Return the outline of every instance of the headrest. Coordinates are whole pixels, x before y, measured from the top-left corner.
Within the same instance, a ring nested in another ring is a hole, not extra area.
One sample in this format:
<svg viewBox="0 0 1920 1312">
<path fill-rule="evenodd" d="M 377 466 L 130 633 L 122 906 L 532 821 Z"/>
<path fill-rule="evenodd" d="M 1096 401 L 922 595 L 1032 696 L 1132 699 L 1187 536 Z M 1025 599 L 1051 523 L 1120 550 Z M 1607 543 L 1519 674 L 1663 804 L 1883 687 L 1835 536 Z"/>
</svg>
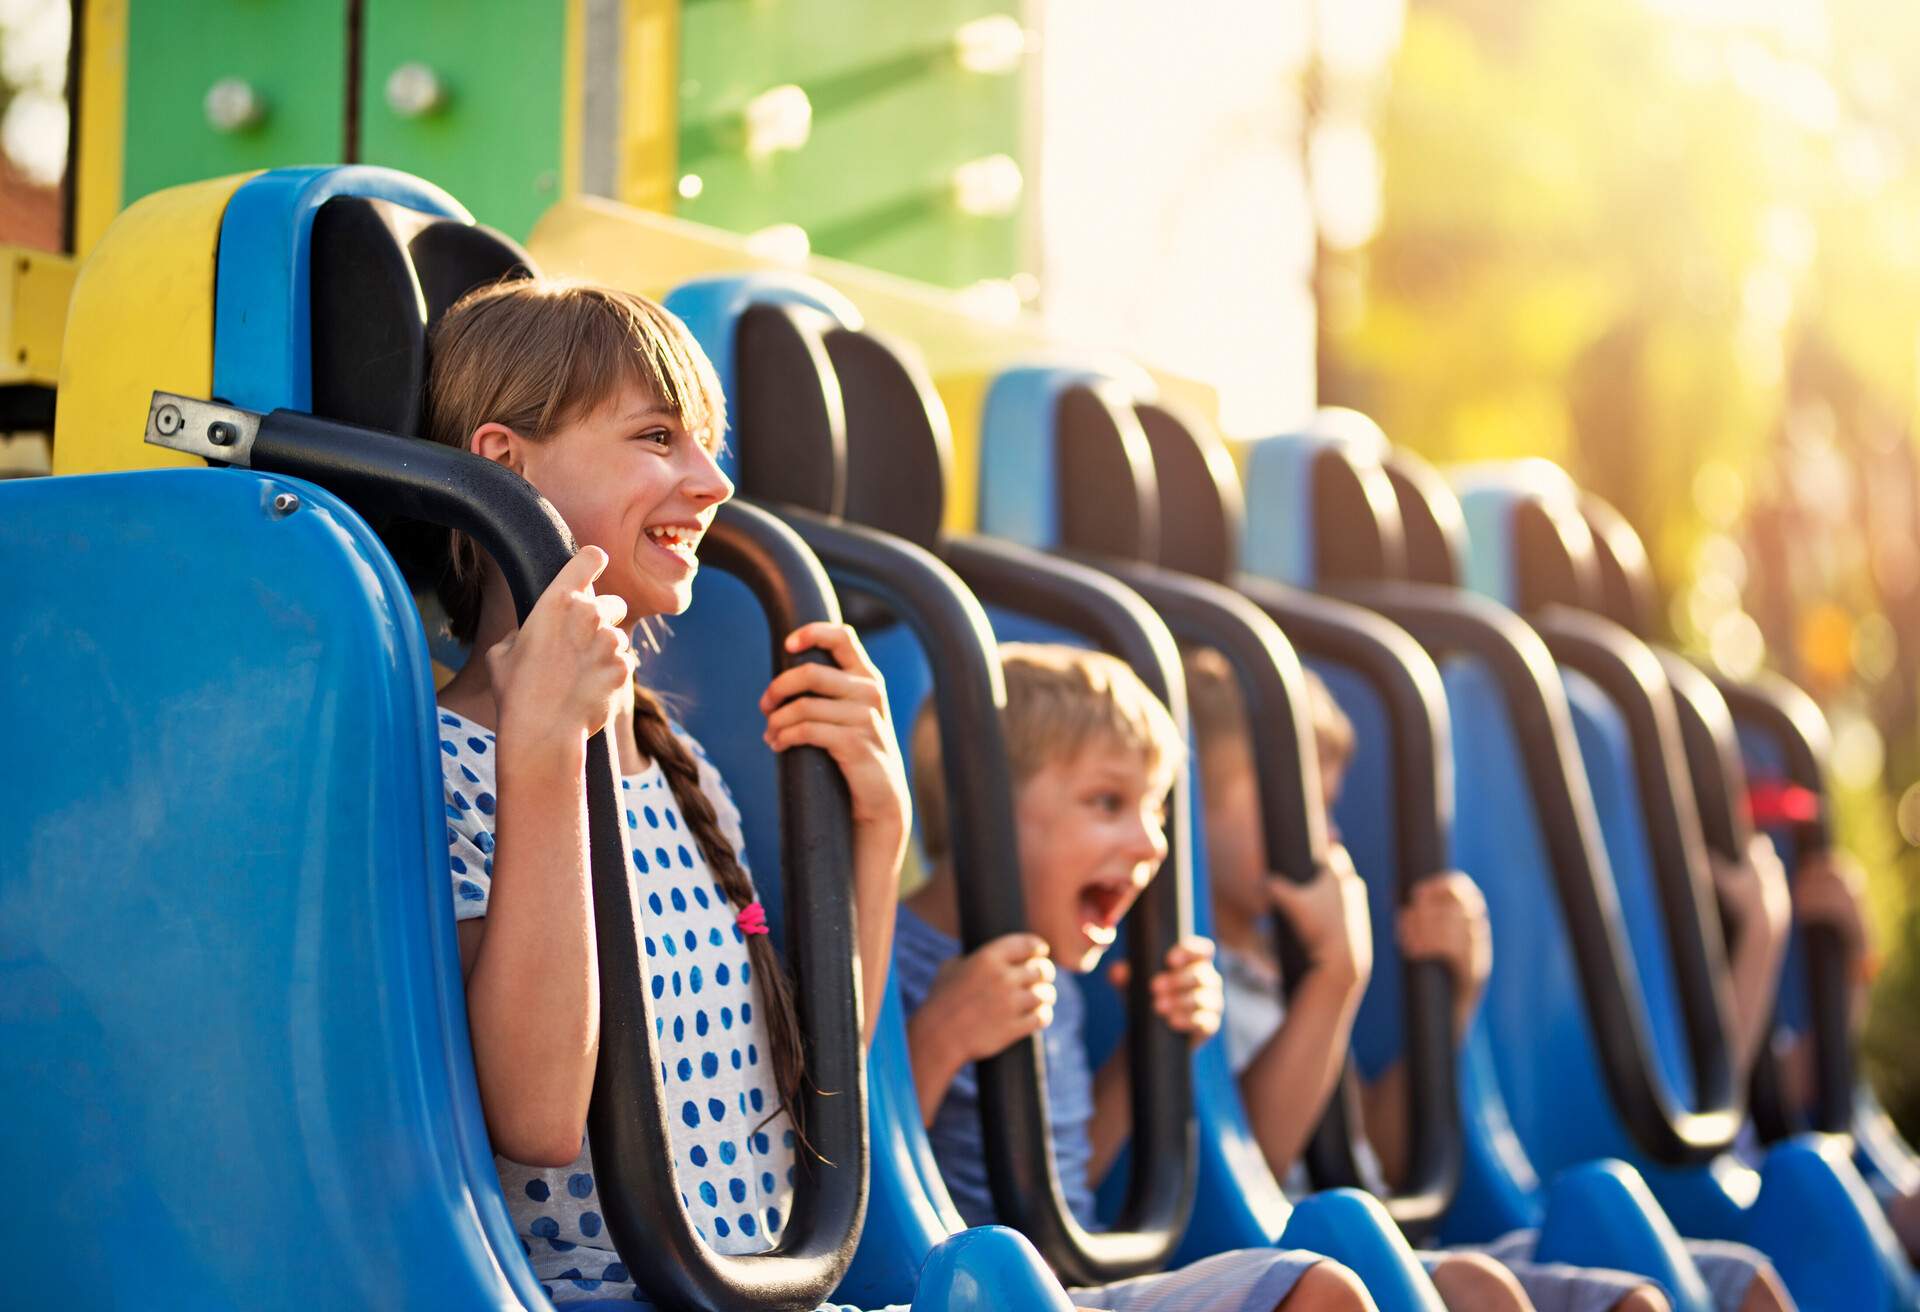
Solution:
<svg viewBox="0 0 1920 1312">
<path fill-rule="evenodd" d="M 1466 524 L 1459 499 L 1440 473 L 1421 458 L 1401 448 L 1390 452 L 1384 462 L 1398 505 L 1405 539 L 1407 578 L 1417 582 L 1461 587 L 1468 548 Z"/>
<path fill-rule="evenodd" d="M 1623 515 L 1610 504 L 1592 493 L 1582 493 L 1578 504 L 1592 536 L 1600 586 L 1600 599 L 1604 615 L 1642 637 L 1652 634 L 1657 622 L 1658 602 L 1650 563 L 1642 539 Z"/>
<path fill-rule="evenodd" d="M 952 439 L 947 413 L 917 353 L 910 345 L 857 329 L 835 328 L 828 333 L 826 344 L 846 412 L 846 485 L 844 515 L 850 520 L 899 536 L 931 550 L 936 546 L 944 517 L 946 490 L 951 471 Z"/>
<path fill-rule="evenodd" d="M 264 412 L 279 408 L 314 411 L 316 368 L 351 368 L 356 336 L 395 332 L 392 321 L 356 323 L 337 314 L 352 307 L 332 299 L 324 321 L 325 342 L 314 337 L 322 325 L 319 300 L 361 290 L 338 286 L 342 278 L 356 284 L 394 278 L 405 265 L 406 280 L 419 285 L 418 297 L 407 304 L 404 317 L 425 327 L 430 295 L 443 296 L 470 263 L 484 271 L 475 281 L 502 276 L 527 258 L 517 246 L 492 234 L 436 232 L 416 253 L 405 245 L 438 218 L 468 226 L 472 217 L 446 193 L 421 180 L 393 170 L 364 166 L 276 169 L 252 178 L 233 193 L 221 221 L 215 301 L 214 395 L 236 406 Z M 409 213 L 426 216 L 415 232 L 411 218 L 381 236 L 371 220 L 328 219 L 331 236 L 318 236 L 319 214 L 339 197 L 386 203 L 397 221 Z M 400 253 L 352 257 L 347 248 L 382 240 Z M 337 402 L 349 392 L 348 383 L 335 377 L 325 384 Z M 368 308 L 386 314 L 397 305 L 390 290 Z M 398 409 L 391 398 L 380 406 L 382 420 L 391 419 Z M 416 259 L 431 270 L 424 277 L 413 269 Z M 315 268 L 316 256 L 328 261 L 328 268 Z"/>
<path fill-rule="evenodd" d="M 980 532 L 1046 551 L 1063 547 L 1151 562 L 1157 559 L 1159 522 L 1151 452 L 1133 406 L 1153 396 L 1152 384 L 1142 372 L 1071 365 L 1039 365 L 1010 368 L 995 377 L 983 402 L 980 441 Z"/>
<path fill-rule="evenodd" d="M 1239 550 L 1245 515 L 1245 504 L 1237 470 L 1227 446 L 1209 426 L 1155 403 L 1141 402 L 1133 408 L 1150 448 L 1157 486 L 1160 564 L 1172 569 L 1225 583 L 1238 571 Z"/>
<path fill-rule="evenodd" d="M 739 407 L 739 329 L 742 320 L 754 306 L 800 306 L 812 309 L 837 326 L 856 329 L 862 326 L 862 317 L 850 301 L 832 287 L 803 275 L 775 272 L 755 272 L 694 279 L 676 288 L 665 298 L 664 307 L 681 318 L 711 360 L 731 413 Z M 731 443 L 720 463 L 724 471 L 740 483 L 737 446 Z"/>
<path fill-rule="evenodd" d="M 1525 614 L 1550 603 L 1588 610 L 1600 609 L 1600 581 L 1592 534 L 1580 512 L 1577 490 L 1563 470 L 1543 459 L 1528 460 L 1470 467 L 1455 477 L 1470 538 L 1467 586 Z"/>
<path fill-rule="evenodd" d="M 1244 568 L 1254 573 L 1296 586 L 1309 587 L 1341 581 L 1401 578 L 1405 568 L 1405 550 L 1398 506 L 1391 482 L 1381 462 L 1390 447 L 1374 421 L 1351 410 L 1330 409 L 1319 412 L 1302 432 L 1263 439 L 1249 446 L 1246 463 L 1248 510 L 1243 552 Z"/>
<path fill-rule="evenodd" d="M 378 199 L 341 195 L 324 202 L 313 215 L 311 241 L 312 413 L 387 432 L 422 436 L 428 331 L 451 305 L 473 288 L 502 279 L 532 276 L 532 259 L 513 241 L 490 229 Z"/>
<path fill-rule="evenodd" d="M 847 420 L 841 390 L 828 352 L 827 339 L 838 322 L 809 305 L 791 301 L 748 304 L 733 325 L 734 379 L 725 392 L 729 408 L 728 465 L 741 494 L 757 499 L 794 505 L 823 514 L 839 514 L 844 506 Z"/>
</svg>

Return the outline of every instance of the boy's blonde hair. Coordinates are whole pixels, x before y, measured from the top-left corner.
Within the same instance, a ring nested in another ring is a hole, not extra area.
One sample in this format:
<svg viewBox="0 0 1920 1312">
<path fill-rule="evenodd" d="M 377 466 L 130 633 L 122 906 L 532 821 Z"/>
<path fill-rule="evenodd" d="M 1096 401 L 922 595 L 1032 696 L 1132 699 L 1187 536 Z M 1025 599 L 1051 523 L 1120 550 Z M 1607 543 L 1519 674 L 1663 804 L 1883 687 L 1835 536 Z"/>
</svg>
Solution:
<svg viewBox="0 0 1920 1312">
<path fill-rule="evenodd" d="M 717 450 L 726 426 L 724 398 L 714 369 L 682 321 L 659 305 L 637 294 L 587 283 L 539 278 L 520 278 L 493 283 L 466 294 L 442 316 L 430 336 L 425 428 L 430 439 L 464 450 L 480 426 L 495 422 L 536 443 L 598 410 L 629 384 L 678 417 L 691 436 Z M 483 568 L 472 540 L 455 531 L 451 539 L 451 570 L 441 589 L 454 638 L 470 643 L 478 620 Z"/>
<path fill-rule="evenodd" d="M 1182 652 L 1189 710 L 1203 766 L 1219 747 L 1236 748 L 1251 757 L 1252 746 L 1251 731 L 1241 689 L 1228 660 L 1213 648 L 1189 648 Z M 1350 760 L 1355 746 L 1355 730 L 1320 676 L 1311 669 L 1304 669 L 1308 692 L 1308 709 L 1317 752 L 1324 761 L 1344 767 Z"/>
<path fill-rule="evenodd" d="M 1047 765 L 1071 759 L 1096 742 L 1145 754 L 1149 773 L 1170 783 L 1184 755 L 1184 744 L 1170 712 L 1125 663 L 1109 654 L 1053 644 L 1006 643 L 999 646 L 1007 700 L 1000 718 L 1016 788 L 1023 785 Z M 945 782 L 937 718 L 930 698 L 917 715 L 909 744 L 921 845 L 930 863 L 939 863 L 951 856 Z"/>
</svg>

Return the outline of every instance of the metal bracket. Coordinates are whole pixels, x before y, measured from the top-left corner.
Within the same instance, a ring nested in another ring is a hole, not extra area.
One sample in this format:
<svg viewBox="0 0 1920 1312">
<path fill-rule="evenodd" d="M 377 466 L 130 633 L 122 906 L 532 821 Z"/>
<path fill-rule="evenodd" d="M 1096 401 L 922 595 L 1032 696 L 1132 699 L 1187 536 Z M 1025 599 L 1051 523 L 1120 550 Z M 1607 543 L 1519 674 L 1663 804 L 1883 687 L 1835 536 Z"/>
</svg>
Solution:
<svg viewBox="0 0 1920 1312">
<path fill-rule="evenodd" d="M 251 450 L 258 433 L 262 415 L 222 404 L 156 390 L 152 397 L 144 438 L 146 443 L 187 453 L 227 465 L 249 467 Z"/>
</svg>

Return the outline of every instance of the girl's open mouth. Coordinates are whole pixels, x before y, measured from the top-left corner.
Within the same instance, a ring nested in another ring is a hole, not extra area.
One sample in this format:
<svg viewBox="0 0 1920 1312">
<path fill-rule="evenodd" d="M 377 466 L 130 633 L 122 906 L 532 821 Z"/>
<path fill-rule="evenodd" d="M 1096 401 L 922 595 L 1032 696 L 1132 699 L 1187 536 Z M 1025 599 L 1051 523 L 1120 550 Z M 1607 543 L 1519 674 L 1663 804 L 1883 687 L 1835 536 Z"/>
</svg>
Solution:
<svg viewBox="0 0 1920 1312">
<path fill-rule="evenodd" d="M 648 543 L 676 561 L 687 570 L 697 569 L 698 564 L 696 553 L 698 544 L 702 535 L 699 529 L 681 525 L 658 525 L 647 527 L 644 532 Z"/>
</svg>

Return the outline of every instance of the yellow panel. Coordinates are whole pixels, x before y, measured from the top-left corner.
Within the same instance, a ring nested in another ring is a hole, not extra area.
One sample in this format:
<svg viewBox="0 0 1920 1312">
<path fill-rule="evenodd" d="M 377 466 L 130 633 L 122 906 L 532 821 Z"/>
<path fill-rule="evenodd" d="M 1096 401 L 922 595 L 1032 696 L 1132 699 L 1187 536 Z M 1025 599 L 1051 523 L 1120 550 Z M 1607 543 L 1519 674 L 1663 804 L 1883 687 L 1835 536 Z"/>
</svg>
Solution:
<svg viewBox="0 0 1920 1312">
<path fill-rule="evenodd" d="M 20 247 L 0 245 L 0 385 L 29 384 L 48 386 L 55 385 L 69 298 L 74 284 L 77 264 L 71 257 Z"/>
<path fill-rule="evenodd" d="M 203 398 L 211 394 L 217 245 L 225 207 L 250 173 L 173 188 L 142 198 L 116 219 L 80 270 L 72 296 L 60 364 L 54 455 L 56 475 L 202 464 L 197 458 L 147 445 L 142 440 L 152 392 L 157 388 Z"/>
<path fill-rule="evenodd" d="M 625 66 L 622 71 L 622 153 L 618 195 L 626 202 L 645 209 L 672 212 L 676 195 L 679 65 L 679 0 L 625 0 L 624 31 Z"/>
<path fill-rule="evenodd" d="M 972 533 L 978 526 L 978 478 L 981 411 L 991 375 L 982 372 L 941 375 L 935 379 L 935 386 L 947 409 L 952 433 L 952 469 L 944 510 L 942 528 L 949 533 Z"/>
<path fill-rule="evenodd" d="M 580 191 L 583 132 L 582 118 L 584 110 L 585 31 L 584 0 L 567 0 L 565 14 L 564 60 L 562 102 L 561 194 L 567 197 Z"/>
<path fill-rule="evenodd" d="M 90 0 L 79 8 L 84 26 L 73 37 L 81 42 L 80 94 L 72 182 L 74 188 L 75 254 L 83 259 L 120 210 L 123 178 L 127 65 L 128 0 Z"/>
</svg>

